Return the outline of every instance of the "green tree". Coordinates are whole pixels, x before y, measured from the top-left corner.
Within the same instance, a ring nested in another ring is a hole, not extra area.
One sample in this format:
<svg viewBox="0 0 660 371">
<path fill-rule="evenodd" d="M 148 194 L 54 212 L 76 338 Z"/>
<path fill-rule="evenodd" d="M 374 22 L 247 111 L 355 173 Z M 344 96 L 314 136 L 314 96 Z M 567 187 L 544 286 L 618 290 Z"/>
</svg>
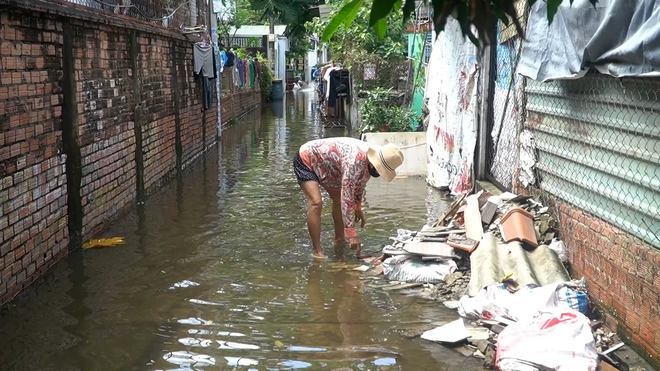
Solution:
<svg viewBox="0 0 660 371">
<path fill-rule="evenodd" d="M 303 56 L 311 46 L 305 24 L 313 19 L 310 9 L 318 4 L 319 0 L 251 0 L 251 9 L 260 14 L 260 19 L 269 22 L 272 34 L 276 22 L 287 26 L 287 36 L 290 41 L 290 50 L 287 57 L 296 57 Z M 269 53 L 274 53 L 271 45 Z"/>
<path fill-rule="evenodd" d="M 368 7 L 372 4 L 372 0 L 366 0 L 363 7 L 355 8 L 355 14 L 352 22 L 339 24 L 332 36 L 323 40 L 328 46 L 335 60 L 341 61 L 349 66 L 359 63 L 370 63 L 376 60 L 384 60 L 394 62 L 405 60 L 406 35 L 404 33 L 405 29 L 402 14 L 392 12 L 385 20 L 386 32 L 380 37 L 372 31 L 368 25 L 370 15 Z M 321 35 L 333 20 L 316 18 L 308 24 L 308 28 L 313 32 Z M 334 1 L 330 3 L 336 18 L 345 6 L 354 1 Z"/>
<path fill-rule="evenodd" d="M 449 16 L 456 18 L 460 24 L 463 34 L 478 46 L 482 43 L 493 44 L 496 39 L 496 23 L 501 20 L 505 25 L 514 24 L 519 34 L 523 35 L 523 31 L 519 22 L 515 5 L 518 0 L 424 0 L 425 4 L 430 3 L 432 7 L 434 28 L 437 33 L 443 31 Z M 370 9 L 369 24 L 380 38 L 384 37 L 387 31 L 387 17 L 393 13 L 402 15 L 406 24 L 416 9 L 416 0 L 374 0 L 371 5 L 368 0 L 352 0 L 344 5 L 328 24 L 323 33 L 323 40 L 328 41 L 338 30 L 342 26 L 350 26 L 358 15 L 361 9 L 365 7 Z M 548 21 L 552 22 L 562 0 L 546 0 L 548 9 L 547 13 Z M 526 0 L 530 7 L 538 0 Z M 598 0 L 588 0 L 595 6 Z M 472 27 L 477 30 L 477 35 L 473 34 Z"/>
<path fill-rule="evenodd" d="M 222 0 L 222 9 L 216 11 L 218 14 L 218 34 L 222 43 L 228 46 L 232 45 L 236 30 L 242 26 L 247 25 L 264 24 L 259 13 L 250 8 L 251 5 L 250 0 Z M 235 32 L 231 32 L 233 28 Z"/>
<path fill-rule="evenodd" d="M 328 48 L 333 60 L 351 69 L 356 89 L 378 87 L 399 89 L 399 79 L 405 67 L 402 63 L 406 60 L 407 40 L 402 13 L 392 13 L 385 19 L 386 33 L 380 37 L 369 27 L 369 7 L 374 0 L 367 0 L 364 7 L 355 8 L 355 16 L 352 22 L 339 25 L 332 37 L 323 42 Z M 316 18 L 308 24 L 308 30 L 320 36 L 333 20 Z M 333 14 L 337 15 L 351 0 L 335 0 L 329 4 Z M 366 83 L 364 78 L 365 68 L 368 64 L 374 67 L 375 79 Z"/>
</svg>

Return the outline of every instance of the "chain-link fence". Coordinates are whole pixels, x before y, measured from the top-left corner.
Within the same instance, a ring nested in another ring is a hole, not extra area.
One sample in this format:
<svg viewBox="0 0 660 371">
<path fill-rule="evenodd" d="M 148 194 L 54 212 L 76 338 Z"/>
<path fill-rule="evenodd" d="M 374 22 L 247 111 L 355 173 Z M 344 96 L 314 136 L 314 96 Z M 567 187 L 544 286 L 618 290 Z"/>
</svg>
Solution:
<svg viewBox="0 0 660 371">
<path fill-rule="evenodd" d="M 618 79 L 592 71 L 582 78 L 543 83 L 524 78 L 516 73 L 520 52 L 520 37 L 514 36 L 504 41 L 500 40 L 494 48 L 491 69 L 492 89 L 490 93 L 490 120 L 488 130 L 487 164 L 488 178 L 505 189 L 514 190 L 520 186 L 550 204 L 553 199 L 564 202 L 618 227 L 636 238 L 660 248 L 660 78 L 628 78 Z"/>
<path fill-rule="evenodd" d="M 528 115 L 520 137 L 520 178 L 522 186 L 529 185 L 578 207 L 660 248 L 660 78 L 629 78 L 619 79 L 593 72 L 578 80 L 564 80 L 547 83 L 528 81 L 525 89 Z"/>
<path fill-rule="evenodd" d="M 493 80 L 491 114 L 488 133 L 489 137 L 488 156 L 490 162 L 488 167 L 491 180 L 506 188 L 510 189 L 513 185 L 513 179 L 518 157 L 518 152 L 516 140 L 521 124 L 520 120 L 524 117 L 524 98 L 523 91 L 524 79 L 515 73 L 519 58 L 521 41 L 517 36 L 501 43 L 495 47 L 491 76 Z"/>
<path fill-rule="evenodd" d="M 206 18 L 208 10 L 208 5 L 206 1 L 202 0 L 68 0 L 69 2 L 118 14 L 126 15 L 134 18 L 148 21 L 163 26 L 174 28 L 192 27 L 208 23 Z"/>
<path fill-rule="evenodd" d="M 355 90 L 372 90 L 376 88 L 391 89 L 403 92 L 412 87 L 411 85 L 413 77 L 413 67 L 410 61 L 394 62 L 376 60 L 362 63 L 353 63 L 350 69 Z"/>
</svg>

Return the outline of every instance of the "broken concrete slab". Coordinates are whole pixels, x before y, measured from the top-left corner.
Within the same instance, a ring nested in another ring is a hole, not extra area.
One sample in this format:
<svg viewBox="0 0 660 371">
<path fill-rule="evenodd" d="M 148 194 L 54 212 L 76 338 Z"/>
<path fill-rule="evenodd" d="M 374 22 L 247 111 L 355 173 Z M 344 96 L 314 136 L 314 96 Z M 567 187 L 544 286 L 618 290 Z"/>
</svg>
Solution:
<svg viewBox="0 0 660 371">
<path fill-rule="evenodd" d="M 423 285 L 422 283 L 402 283 L 404 284 L 399 284 L 391 285 L 383 287 L 381 288 L 385 291 L 391 291 L 407 289 L 419 287 Z"/>
<path fill-rule="evenodd" d="M 481 220 L 481 214 L 479 210 L 479 205 L 478 201 L 479 197 L 479 194 L 475 194 L 466 198 L 466 206 L 464 214 L 465 224 L 465 228 L 467 237 L 476 240 L 480 240 L 483 235 L 483 228 Z"/>
<path fill-rule="evenodd" d="M 482 340 L 488 340 L 490 337 L 490 330 L 484 327 L 467 327 L 467 331 L 470 333 L 470 337 L 467 339 L 471 342 Z"/>
<path fill-rule="evenodd" d="M 465 340 L 471 336 L 470 332 L 466 328 L 462 319 L 459 319 L 429 331 L 424 332 L 421 336 L 424 339 L 437 342 L 452 343 L 456 343 Z"/>
<path fill-rule="evenodd" d="M 439 257 L 450 258 L 456 257 L 456 255 L 453 248 L 445 243 L 437 242 L 420 242 L 416 241 L 408 244 L 402 249 L 408 253 L 420 255 Z"/>
</svg>

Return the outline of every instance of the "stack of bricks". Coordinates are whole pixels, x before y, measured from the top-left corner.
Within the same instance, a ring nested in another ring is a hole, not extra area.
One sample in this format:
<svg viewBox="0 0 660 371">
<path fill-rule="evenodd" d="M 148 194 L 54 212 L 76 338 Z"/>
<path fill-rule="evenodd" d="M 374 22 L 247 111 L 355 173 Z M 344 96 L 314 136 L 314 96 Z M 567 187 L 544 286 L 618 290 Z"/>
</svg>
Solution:
<svg viewBox="0 0 660 371">
<path fill-rule="evenodd" d="M 0 206 L 0 304 L 8 301 L 60 258 L 66 255 L 68 244 L 67 221 L 65 156 L 60 153 L 61 132 L 59 119 L 62 101 L 60 81 L 63 72 L 60 64 L 62 37 L 60 23 L 44 17 L 25 18 L 19 13 L 3 12 L 0 17 Z"/>
<path fill-rule="evenodd" d="M 610 224 L 561 201 L 556 201 L 556 208 L 559 213 L 561 234 L 568 249 L 572 272 L 575 277 L 585 277 L 590 296 L 605 314 L 606 323 L 617 330 L 627 342 L 632 342 L 636 350 L 660 368 L 660 280 L 660 251 Z"/>
</svg>

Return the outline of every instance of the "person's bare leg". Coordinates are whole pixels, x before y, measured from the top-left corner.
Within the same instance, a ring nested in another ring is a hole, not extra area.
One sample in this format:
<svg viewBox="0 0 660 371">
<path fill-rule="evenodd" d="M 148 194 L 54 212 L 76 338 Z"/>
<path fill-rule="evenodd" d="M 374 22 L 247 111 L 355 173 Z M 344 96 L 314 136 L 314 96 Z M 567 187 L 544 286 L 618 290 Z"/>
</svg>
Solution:
<svg viewBox="0 0 660 371">
<path fill-rule="evenodd" d="M 341 207 L 341 190 L 326 190 L 332 199 L 332 214 L 334 225 L 334 229 L 335 233 L 334 237 L 335 247 L 339 246 L 343 247 L 345 244 L 344 228 L 342 212 Z"/>
<path fill-rule="evenodd" d="M 299 184 L 307 200 L 307 224 L 313 248 L 313 256 L 323 259 L 324 255 L 320 240 L 321 234 L 321 222 L 322 200 L 319 183 L 315 181 L 306 181 Z"/>
</svg>

